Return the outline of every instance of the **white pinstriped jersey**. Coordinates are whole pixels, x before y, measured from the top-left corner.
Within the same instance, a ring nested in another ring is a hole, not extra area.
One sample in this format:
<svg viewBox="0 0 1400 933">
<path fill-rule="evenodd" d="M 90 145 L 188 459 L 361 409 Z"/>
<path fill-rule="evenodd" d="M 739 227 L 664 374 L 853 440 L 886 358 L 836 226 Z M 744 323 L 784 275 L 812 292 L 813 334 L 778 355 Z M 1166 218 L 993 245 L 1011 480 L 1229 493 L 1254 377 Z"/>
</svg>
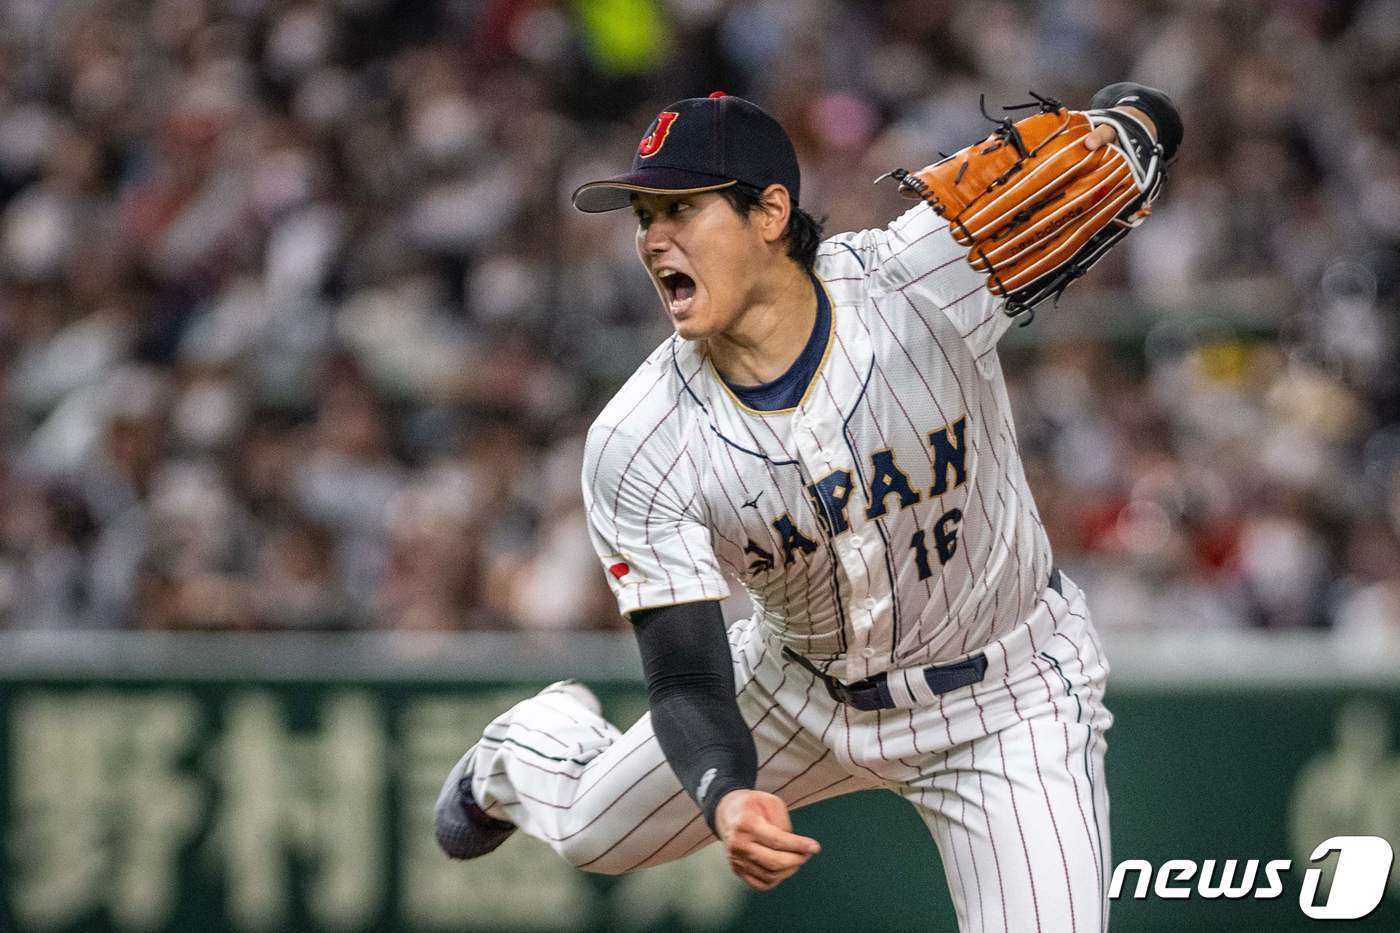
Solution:
<svg viewBox="0 0 1400 933">
<path fill-rule="evenodd" d="M 698 343 L 672 337 L 653 352 L 599 415 L 589 433 L 582 481 L 590 533 L 622 612 L 727 596 L 726 574 L 747 588 L 758 618 L 788 646 L 848 683 L 883 671 L 956 660 L 1007 634 L 1030 613 L 1051 572 L 1050 546 L 1025 480 L 995 344 L 1011 323 L 933 210 L 920 203 L 883 229 L 838 235 L 821 244 L 815 270 L 829 297 L 833 321 L 821 363 L 796 408 L 763 413 L 746 407 L 723 382 Z"/>
</svg>

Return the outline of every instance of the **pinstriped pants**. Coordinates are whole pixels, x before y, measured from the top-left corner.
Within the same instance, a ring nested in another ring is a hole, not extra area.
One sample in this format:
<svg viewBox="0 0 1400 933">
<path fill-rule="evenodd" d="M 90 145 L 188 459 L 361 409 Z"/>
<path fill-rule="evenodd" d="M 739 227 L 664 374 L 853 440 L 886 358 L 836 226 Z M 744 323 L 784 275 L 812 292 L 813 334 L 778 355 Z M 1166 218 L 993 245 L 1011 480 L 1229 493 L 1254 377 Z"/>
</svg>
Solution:
<svg viewBox="0 0 1400 933">
<path fill-rule="evenodd" d="M 836 702 L 806 669 L 781 657 L 781 644 L 750 619 L 730 629 L 738 704 L 754 738 L 759 760 L 758 788 L 781 796 L 792 809 L 855 790 L 886 787 L 913 803 L 938 845 L 962 931 L 1102 931 L 1108 926 L 1104 874 L 1110 864 L 1107 798 L 1104 777 L 1105 732 L 1113 720 L 1102 700 L 1107 669 L 1080 590 L 1066 578 L 1063 595 L 1047 588 L 1025 624 L 983 649 L 989 663 L 983 681 L 922 703 L 900 690 L 909 706 L 867 713 Z M 583 870 L 617 874 L 681 858 L 715 840 L 664 759 L 646 715 L 624 734 L 565 693 L 552 692 L 520 703 L 490 724 L 475 752 L 473 793 L 488 813 L 514 823 Z"/>
</svg>

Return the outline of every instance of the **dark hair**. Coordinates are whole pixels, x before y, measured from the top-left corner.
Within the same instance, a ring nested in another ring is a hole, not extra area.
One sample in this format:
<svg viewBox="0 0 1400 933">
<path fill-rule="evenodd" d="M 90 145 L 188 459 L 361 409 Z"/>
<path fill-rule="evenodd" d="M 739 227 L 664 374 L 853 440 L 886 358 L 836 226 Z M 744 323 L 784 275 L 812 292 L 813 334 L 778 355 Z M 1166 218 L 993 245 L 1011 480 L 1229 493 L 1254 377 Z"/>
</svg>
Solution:
<svg viewBox="0 0 1400 933">
<path fill-rule="evenodd" d="M 785 235 L 787 242 L 787 255 L 810 273 L 814 266 L 817 251 L 822 239 L 822 221 L 793 204 Z M 726 200 L 736 212 L 745 218 L 761 204 L 762 190 L 739 182 L 716 192 Z"/>
</svg>

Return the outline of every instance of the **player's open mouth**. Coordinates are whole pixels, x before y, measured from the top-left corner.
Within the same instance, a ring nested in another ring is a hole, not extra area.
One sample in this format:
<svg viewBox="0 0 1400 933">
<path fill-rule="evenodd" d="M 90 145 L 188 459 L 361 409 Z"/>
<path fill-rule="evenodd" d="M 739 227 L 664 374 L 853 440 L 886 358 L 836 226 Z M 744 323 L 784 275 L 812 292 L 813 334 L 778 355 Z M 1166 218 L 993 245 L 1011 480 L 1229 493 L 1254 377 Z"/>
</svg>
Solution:
<svg viewBox="0 0 1400 933">
<path fill-rule="evenodd" d="M 668 309 L 674 315 L 683 313 L 688 310 L 693 300 L 696 289 L 694 280 L 685 273 L 670 269 L 662 269 L 657 272 L 657 277 L 666 293 Z"/>
</svg>

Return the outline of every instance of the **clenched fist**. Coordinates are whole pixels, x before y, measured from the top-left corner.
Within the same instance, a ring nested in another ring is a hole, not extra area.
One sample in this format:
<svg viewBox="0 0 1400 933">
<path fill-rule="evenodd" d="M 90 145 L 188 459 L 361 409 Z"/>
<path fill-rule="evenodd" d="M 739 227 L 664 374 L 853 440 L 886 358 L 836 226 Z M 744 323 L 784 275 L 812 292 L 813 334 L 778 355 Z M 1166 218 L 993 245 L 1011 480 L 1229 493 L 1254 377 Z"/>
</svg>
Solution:
<svg viewBox="0 0 1400 933">
<path fill-rule="evenodd" d="M 791 833 L 792 825 L 786 803 L 779 796 L 756 790 L 736 790 L 724 795 L 714 813 L 716 831 L 724 845 L 732 871 L 754 890 L 767 891 L 789 877 L 811 857 L 821 851 L 817 840 Z"/>
</svg>

